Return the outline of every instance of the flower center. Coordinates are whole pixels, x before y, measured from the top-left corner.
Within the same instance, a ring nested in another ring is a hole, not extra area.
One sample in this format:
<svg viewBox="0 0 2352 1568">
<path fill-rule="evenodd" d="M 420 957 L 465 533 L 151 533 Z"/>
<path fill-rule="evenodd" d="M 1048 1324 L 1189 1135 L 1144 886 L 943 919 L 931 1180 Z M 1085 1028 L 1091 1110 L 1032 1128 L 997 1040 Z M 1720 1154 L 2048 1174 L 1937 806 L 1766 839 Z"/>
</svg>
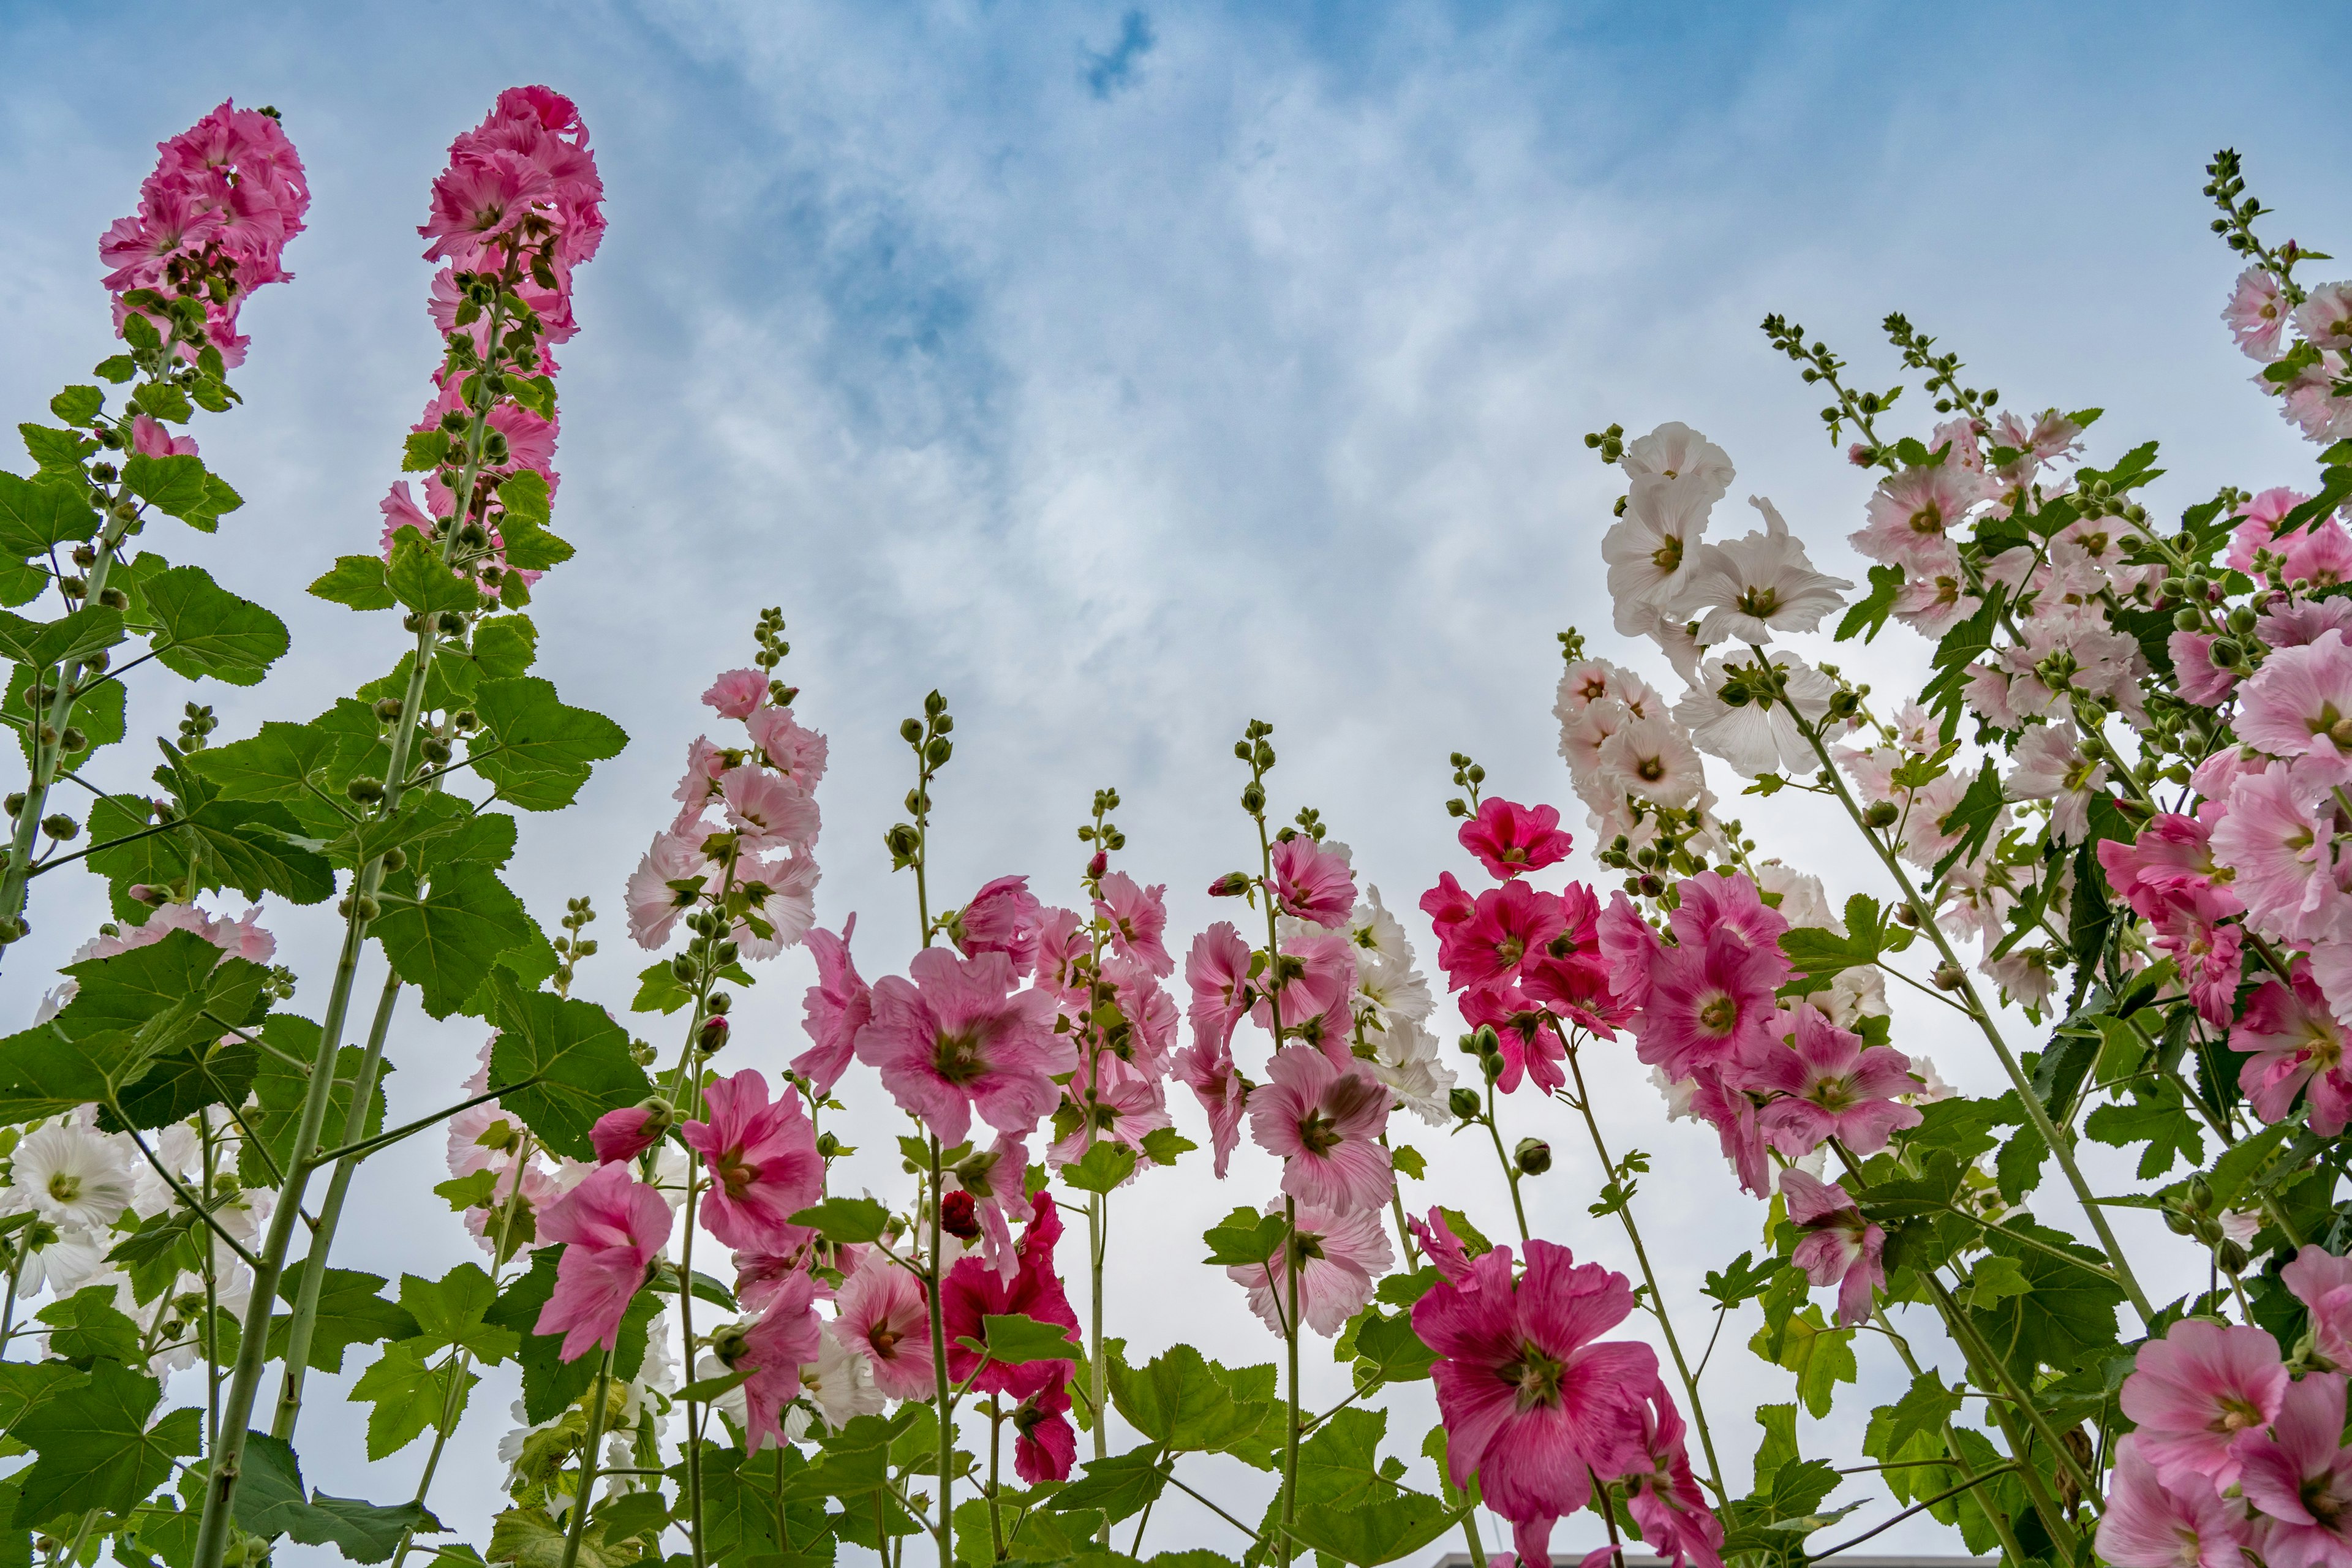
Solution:
<svg viewBox="0 0 2352 1568">
<path fill-rule="evenodd" d="M 1307 1152 L 1318 1156 L 1326 1154 L 1344 1141 L 1334 1121 L 1318 1110 L 1299 1121 L 1298 1130 L 1302 1146 Z"/>
<path fill-rule="evenodd" d="M 976 1032 L 954 1032 L 943 1031 L 937 1039 L 934 1050 L 934 1069 L 950 1083 L 961 1086 L 981 1076 L 987 1068 L 980 1050 L 980 1039 Z"/>
<path fill-rule="evenodd" d="M 716 1173 L 728 1196 L 732 1199 L 740 1199 L 747 1189 L 760 1175 L 760 1165 L 745 1160 L 742 1147 L 739 1144 L 729 1148 L 720 1157 L 717 1164 Z"/>
<path fill-rule="evenodd" d="M 1823 1110 L 1834 1114 L 1858 1104 L 1860 1097 L 1853 1092 L 1848 1080 L 1842 1077 L 1825 1077 L 1815 1081 L 1805 1097 L 1810 1101 Z"/>
<path fill-rule="evenodd" d="M 1515 1389 L 1517 1409 L 1523 1413 L 1540 1407 L 1557 1407 L 1561 1402 L 1560 1386 L 1566 1368 L 1563 1363 L 1533 1345 L 1523 1343 L 1518 1356 L 1498 1368 L 1498 1377 Z"/>
<path fill-rule="evenodd" d="M 47 1184 L 47 1192 L 55 1201 L 68 1204 L 77 1201 L 80 1195 L 82 1184 L 79 1177 L 69 1173 L 60 1172 L 52 1175 Z"/>
<path fill-rule="evenodd" d="M 1507 935 L 1498 942 L 1496 951 L 1498 958 L 1507 965 L 1517 965 L 1524 955 L 1525 946 L 1524 940 L 1516 935 Z"/>
<path fill-rule="evenodd" d="M 2320 1524 L 2333 1530 L 2346 1510 L 2347 1500 L 2336 1495 L 2332 1489 L 2333 1468 L 2305 1478 L 2299 1489 L 2299 1497 L 2305 1507 Z"/>
<path fill-rule="evenodd" d="M 1652 555 L 1653 563 L 1662 574 L 1671 574 L 1678 569 L 1683 560 L 1685 548 L 1683 541 L 1678 536 L 1668 535 Z"/>
<path fill-rule="evenodd" d="M 895 1359 L 895 1346 L 902 1336 L 886 1327 L 877 1327 L 869 1336 L 869 1341 L 877 1354 L 885 1359 Z"/>
<path fill-rule="evenodd" d="M 1635 765 L 1634 773 L 1645 783 L 1655 784 L 1667 775 L 1668 770 L 1662 757 L 1653 756 L 1641 759 Z"/>
<path fill-rule="evenodd" d="M 2218 1432 L 2231 1433 L 2263 1426 L 2265 1422 L 2262 1411 L 2244 1399 L 2225 1395 L 2219 1402 L 2221 1413 L 2208 1429 Z"/>
<path fill-rule="evenodd" d="M 1727 1034 L 1737 1023 L 1738 1016 L 1738 1000 L 1727 994 L 1718 993 L 1703 1004 L 1698 1010 L 1697 1020 L 1703 1029 L 1717 1035 Z"/>
<path fill-rule="evenodd" d="M 1780 607 L 1777 589 L 1770 586 L 1750 586 L 1743 591 L 1735 601 L 1735 607 L 1742 613 L 1759 619 L 1768 619 Z"/>
<path fill-rule="evenodd" d="M 1944 519 L 1939 508 L 1931 501 L 1913 513 L 1908 520 L 1908 525 L 1915 533 L 1921 535 L 1940 535 L 1944 531 Z"/>
</svg>

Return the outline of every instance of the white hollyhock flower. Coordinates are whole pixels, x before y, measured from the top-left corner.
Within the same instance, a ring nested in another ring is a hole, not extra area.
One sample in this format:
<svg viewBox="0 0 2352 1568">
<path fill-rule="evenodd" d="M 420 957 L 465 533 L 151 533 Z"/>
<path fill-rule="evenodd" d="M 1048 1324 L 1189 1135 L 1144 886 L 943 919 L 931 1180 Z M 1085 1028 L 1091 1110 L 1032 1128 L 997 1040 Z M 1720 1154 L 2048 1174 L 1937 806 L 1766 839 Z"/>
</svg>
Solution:
<svg viewBox="0 0 2352 1568">
<path fill-rule="evenodd" d="M 1376 885 L 1367 886 L 1365 901 L 1356 905 L 1349 921 L 1349 936 L 1355 945 L 1385 961 L 1410 966 L 1415 955 L 1403 924 L 1386 907 Z"/>
<path fill-rule="evenodd" d="M 1433 997 L 1426 978 L 1410 963 L 1386 959 L 1368 951 L 1359 957 L 1358 996 L 1377 1008 L 1383 1025 L 1425 1022 L 1434 1008 Z"/>
<path fill-rule="evenodd" d="M 55 1122 L 39 1129 L 23 1140 L 14 1154 L 12 1185 L 27 1194 L 35 1210 L 57 1225 L 104 1231 L 130 1206 L 136 1190 L 119 1141 L 72 1122 Z"/>
<path fill-rule="evenodd" d="M 1457 1079 L 1453 1070 L 1443 1064 L 1436 1037 L 1415 1022 L 1398 1018 L 1373 1040 L 1374 1056 L 1369 1065 L 1375 1078 L 1392 1091 L 1403 1106 L 1433 1127 L 1451 1127 L 1456 1121 L 1450 1109 L 1449 1096 Z"/>
<path fill-rule="evenodd" d="M 1701 619 L 1696 637 L 1704 645 L 1731 639 L 1759 644 L 1769 641 L 1774 632 L 1809 632 L 1817 628 L 1824 616 L 1841 606 L 1853 584 L 1814 571 L 1801 542 L 1790 533 L 1781 516 L 1769 500 L 1752 497 L 1749 501 L 1764 515 L 1766 529 L 1725 543 L 1702 546 L 1691 569 L 1686 602 L 1709 612 Z"/>
<path fill-rule="evenodd" d="M 803 1366 L 801 1378 L 830 1430 L 837 1431 L 856 1415 L 880 1414 L 887 1401 L 874 1384 L 872 1361 L 844 1343 L 834 1323 L 827 1322 L 821 1336 L 818 1361 Z"/>
<path fill-rule="evenodd" d="M 1711 503 L 1689 489 L 1637 479 L 1622 514 L 1604 534 L 1601 549 L 1618 631 L 1626 635 L 1645 635 L 1658 614 L 1673 615 L 1686 598 Z"/>
<path fill-rule="evenodd" d="M 1654 1067 L 1649 1078 L 1664 1100 L 1669 1121 L 1684 1120 L 1699 1120 L 1691 1107 L 1699 1084 L 1696 1079 L 1671 1079 L 1662 1067 Z"/>
<path fill-rule="evenodd" d="M 1830 901 L 1820 878 L 1796 869 L 1773 858 L 1756 864 L 1756 879 L 1761 890 L 1779 896 L 1778 910 L 1792 928 L 1827 929 L 1843 937 L 1846 931 Z"/>
<path fill-rule="evenodd" d="M 1825 716 L 1836 685 L 1794 655 L 1774 654 L 1771 663 L 1787 695 L 1765 700 L 1751 695 L 1737 705 L 1724 700 L 1723 690 L 1733 684 L 1733 672 L 1722 659 L 1709 660 L 1701 672 L 1703 679 L 1673 711 L 1701 750 L 1726 760 L 1742 776 L 1757 776 L 1784 770 L 1809 774 L 1819 768 L 1819 758 L 1796 724 L 1798 713 L 1814 726 Z M 1753 665 L 1740 665 L 1742 692 L 1754 679 Z"/>
<path fill-rule="evenodd" d="M 1689 736 L 1670 717 L 1654 715 L 1632 721 L 1615 731 L 1600 748 L 1598 758 L 1601 778 L 1612 791 L 1675 807 L 1686 807 L 1696 800 L 1705 786 L 1703 763 Z"/>
<path fill-rule="evenodd" d="M 17 1288 L 20 1297 L 29 1297 L 47 1288 L 61 1297 L 72 1294 L 103 1270 L 112 1237 L 95 1234 L 78 1226 L 58 1226 L 37 1218 L 28 1226 L 27 1252 L 18 1275 Z"/>
<path fill-rule="evenodd" d="M 1701 506 L 1710 507 L 1727 494 L 1736 471 L 1727 453 L 1693 428 L 1679 422 L 1667 422 L 1629 444 L 1619 464 L 1635 482 L 1646 481 L 1674 488 L 1700 499 Z"/>
</svg>

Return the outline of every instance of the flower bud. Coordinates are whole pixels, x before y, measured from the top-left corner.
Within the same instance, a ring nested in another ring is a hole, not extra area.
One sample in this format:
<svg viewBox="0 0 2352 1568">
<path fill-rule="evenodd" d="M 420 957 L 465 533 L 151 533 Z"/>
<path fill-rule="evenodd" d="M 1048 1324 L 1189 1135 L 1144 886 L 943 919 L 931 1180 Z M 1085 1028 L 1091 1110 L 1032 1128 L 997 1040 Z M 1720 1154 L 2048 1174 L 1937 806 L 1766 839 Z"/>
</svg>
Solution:
<svg viewBox="0 0 2352 1568">
<path fill-rule="evenodd" d="M 127 594 L 120 588 L 109 586 L 99 592 L 98 602 L 103 606 L 120 611 L 128 608 L 129 601 Z"/>
<path fill-rule="evenodd" d="M 1098 849 L 1087 863 L 1086 875 L 1090 879 L 1099 879 L 1107 872 L 1108 864 L 1107 852 Z"/>
<path fill-rule="evenodd" d="M 902 739 L 911 745 L 919 743 L 923 738 L 923 727 L 919 721 L 912 718 L 908 718 L 902 722 L 900 729 Z"/>
<path fill-rule="evenodd" d="M 1938 989 L 1948 992 L 1958 991 L 1964 982 L 1965 976 L 1958 965 L 1949 960 L 1938 964 L 1931 974 L 1931 981 Z"/>
<path fill-rule="evenodd" d="M 1507 1068 L 1507 1062 L 1498 1051 L 1481 1057 L 1481 1066 L 1486 1080 L 1490 1083 L 1496 1081 Z"/>
<path fill-rule="evenodd" d="M 346 795 L 354 802 L 361 804 L 371 804 L 383 799 L 384 788 L 382 781 L 368 775 L 358 775 L 349 781 L 345 787 Z"/>
<path fill-rule="evenodd" d="M 1465 1121 L 1476 1120 L 1482 1112 L 1482 1103 L 1476 1092 L 1465 1087 L 1457 1087 L 1451 1090 L 1448 1099 L 1449 1107 L 1458 1119 Z"/>
<path fill-rule="evenodd" d="M 43 832 L 55 840 L 68 840 L 76 837 L 79 829 L 79 825 L 71 816 L 62 814 L 53 814 L 43 818 L 40 825 Z"/>
<path fill-rule="evenodd" d="M 740 1324 L 727 1324 L 714 1331 L 709 1342 L 712 1352 L 731 1369 L 748 1350 L 747 1334 Z"/>
<path fill-rule="evenodd" d="M 1252 885 L 1252 879 L 1245 873 L 1235 871 L 1221 877 L 1211 884 L 1208 890 L 1211 897 L 1235 897 L 1246 892 Z"/>
<path fill-rule="evenodd" d="M 1473 1034 L 1473 1047 L 1479 1056 L 1491 1056 L 1499 1054 L 1500 1047 L 1499 1036 L 1492 1025 L 1480 1025 Z"/>
<path fill-rule="evenodd" d="M 387 873 L 397 872 L 404 868 L 406 862 L 405 849 L 399 846 L 394 846 L 386 850 L 380 858 L 381 868 Z"/>
<path fill-rule="evenodd" d="M 404 704 L 399 698 L 386 697 L 378 700 L 373 706 L 373 714 L 380 722 L 390 723 L 397 721 L 402 714 Z"/>
<path fill-rule="evenodd" d="M 1530 1176 L 1540 1175 L 1550 1169 L 1552 1162 L 1552 1152 L 1548 1142 L 1530 1137 L 1520 1140 L 1515 1147 L 1514 1162 L 1520 1173 Z"/>
<path fill-rule="evenodd" d="M 2247 1248 L 2234 1239 L 2224 1239 L 2216 1250 L 2217 1260 L 2222 1271 L 2233 1275 L 2242 1274 L 2251 1260 Z"/>
<path fill-rule="evenodd" d="M 945 1194 L 940 1204 L 940 1226 L 944 1233 L 968 1243 L 979 1238 L 980 1228 L 973 1198 L 968 1191 L 957 1190 Z"/>
<path fill-rule="evenodd" d="M 1865 825 L 1874 829 L 1883 830 L 1895 825 L 1900 815 L 1898 808 L 1891 802 L 1881 801 L 1873 803 L 1864 809 L 1863 819 Z"/>
</svg>

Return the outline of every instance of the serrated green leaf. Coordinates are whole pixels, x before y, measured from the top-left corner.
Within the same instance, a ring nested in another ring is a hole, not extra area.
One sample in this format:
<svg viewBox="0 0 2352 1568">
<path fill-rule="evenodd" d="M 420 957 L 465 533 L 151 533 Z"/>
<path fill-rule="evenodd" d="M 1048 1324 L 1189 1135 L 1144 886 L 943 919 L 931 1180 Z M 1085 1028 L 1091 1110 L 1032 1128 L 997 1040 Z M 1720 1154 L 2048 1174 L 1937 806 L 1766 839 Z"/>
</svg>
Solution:
<svg viewBox="0 0 2352 1568">
<path fill-rule="evenodd" d="M 593 763 L 617 755 L 626 743 L 626 733 L 600 713 L 562 704 L 552 684 L 535 676 L 482 680 L 476 696 L 476 710 L 483 726 L 469 741 L 469 755 L 476 770 L 502 799 L 529 810 L 554 810 L 570 805 L 590 775 Z"/>
<path fill-rule="evenodd" d="M 877 1240 L 887 1230 L 889 1212 L 877 1201 L 868 1198 L 831 1197 L 791 1215 L 789 1223 L 812 1228 L 827 1240 L 842 1245 L 867 1244 Z"/>
<path fill-rule="evenodd" d="M 66 662 L 79 661 L 121 643 L 126 636 L 121 614 L 109 606 L 87 605 L 53 622 L 39 623 L 0 611 L 0 654 L 20 664 L 45 669 Z"/>
<path fill-rule="evenodd" d="M 163 1393 L 158 1382 L 115 1361 L 95 1362 L 81 1384 L 63 1389 L 17 1420 L 11 1435 L 37 1453 L 37 1461 L 16 1476 L 20 1489 L 12 1521 L 20 1526 L 39 1526 L 62 1516 L 97 1510 L 118 1513 L 129 1511 L 172 1475 L 172 1459 L 200 1451 L 202 1414 L 193 1408 L 172 1411 L 152 1427 L 147 1424 Z"/>
<path fill-rule="evenodd" d="M 244 1466 L 236 1494 L 235 1515 L 241 1529 L 266 1539 L 284 1535 L 302 1545 L 335 1545 L 346 1558 L 367 1564 L 389 1560 L 406 1533 L 439 1534 L 443 1527 L 425 1509 L 414 1502 L 387 1507 L 317 1493 L 307 1497 L 295 1452 L 283 1439 L 253 1431 L 247 1435 Z"/>
<path fill-rule="evenodd" d="M 85 484 L 57 479 L 28 479 L 0 471 L 0 552 L 20 560 L 45 557 L 58 546 L 86 542 L 96 534 L 99 521 Z"/>
<path fill-rule="evenodd" d="M 1374 1317 L 1366 1321 L 1353 1342 L 1357 1358 L 1354 1370 L 1357 1385 L 1413 1382 L 1429 1377 L 1437 1356 L 1417 1335 L 1407 1314 L 1401 1313 L 1393 1317 Z"/>
<path fill-rule="evenodd" d="M 373 1406 L 367 1423 L 367 1452 L 371 1460 L 381 1460 L 408 1445 L 438 1423 L 452 1396 L 451 1376 L 457 1371 L 455 1362 L 441 1369 L 428 1366 L 413 1342 L 391 1342 L 353 1384 L 350 1400 Z M 478 1378 L 467 1372 L 455 1398 L 460 1413 Z"/>
<path fill-rule="evenodd" d="M 425 891 L 413 901 L 389 902 L 368 930 L 383 945 L 387 959 L 402 979 L 419 987 L 425 1010 L 437 1019 L 468 1008 L 504 954 L 543 939 L 518 897 L 488 868 L 463 862 L 435 868 Z"/>
<path fill-rule="evenodd" d="M 49 404 L 50 411 L 67 426 L 88 426 L 104 408 L 105 395 L 99 387 L 89 385 L 68 385 L 54 395 Z"/>
<path fill-rule="evenodd" d="M 1081 1352 L 1072 1332 L 1056 1324 L 1043 1322 L 1024 1314 L 985 1314 L 982 1321 L 983 1341 L 990 1358 L 1002 1364 L 1024 1364 L 1044 1362 L 1075 1362 Z"/>
<path fill-rule="evenodd" d="M 485 1318 L 496 1301 L 496 1285 L 489 1276 L 476 1264 L 460 1264 L 437 1281 L 404 1273 L 400 1279 L 399 1300 L 419 1326 L 414 1343 L 421 1354 L 453 1347 L 465 1349 L 479 1363 L 494 1365 L 516 1352 L 517 1340 L 509 1331 L 489 1325 Z"/>
<path fill-rule="evenodd" d="M 290 646 L 285 624 L 268 609 L 225 591 L 200 567 L 173 567 L 149 577 L 142 584 L 149 611 L 162 629 L 153 643 L 160 662 L 189 679 L 211 678 L 241 687 L 259 683 L 270 667 Z"/>
<path fill-rule="evenodd" d="M 123 459 L 122 480 L 131 492 L 169 515 L 185 518 L 191 511 L 202 513 L 205 498 L 205 468 L 198 457 L 184 455 L 159 457 L 135 453 Z"/>
<path fill-rule="evenodd" d="M 1156 1129 L 1141 1139 L 1142 1154 L 1157 1165 L 1171 1165 L 1182 1153 L 1198 1148 L 1197 1143 L 1181 1135 L 1171 1127 Z"/>
<path fill-rule="evenodd" d="M 373 611 L 391 608 L 399 602 L 389 583 L 383 561 L 373 555 L 349 555 L 338 557 L 332 569 L 309 584 L 308 594 L 360 611 Z"/>
<path fill-rule="evenodd" d="M 86 1368 L 99 1360 L 134 1364 L 142 1360 L 142 1335 L 138 1324 L 119 1310 L 111 1285 L 91 1285 L 43 1309 L 37 1315 L 38 1321 L 52 1327 L 47 1342 L 51 1356 Z"/>
<path fill-rule="evenodd" d="M 272 1048 L 257 1054 L 252 1107 L 242 1114 L 256 1141 L 239 1149 L 239 1177 L 247 1187 L 277 1187 L 289 1158 L 308 1088 L 309 1074 L 295 1064 L 314 1062 L 319 1049 L 319 1025 L 295 1015 L 273 1012 L 263 1022 L 257 1033 Z M 364 1051 L 356 1045 L 341 1047 L 325 1125 L 339 1138 L 349 1121 L 354 1080 Z M 396 1065 L 388 1059 L 380 1064 L 378 1081 L 358 1136 L 369 1138 L 383 1130 L 386 1079 Z"/>
<path fill-rule="evenodd" d="M 1093 1193 L 1108 1193 L 1132 1176 L 1139 1162 L 1135 1150 L 1125 1145 L 1105 1141 L 1096 1142 L 1081 1158 L 1064 1166 L 1059 1173 L 1065 1184 L 1077 1190 Z"/>
<path fill-rule="evenodd" d="M 1796 1373 L 1799 1399 L 1817 1420 L 1827 1415 L 1836 1383 L 1854 1383 L 1858 1368 L 1852 1349 L 1853 1329 L 1830 1329 L 1817 1306 L 1808 1305 L 1789 1316 L 1776 1352 L 1770 1345 L 1770 1328 L 1759 1330 L 1751 1341 L 1751 1347 L 1759 1356 Z"/>
<path fill-rule="evenodd" d="M 2145 1144 L 2137 1173 L 2143 1181 L 2162 1177 L 2183 1157 L 2191 1167 L 2201 1164 L 2204 1157 L 2203 1135 L 2198 1123 L 2175 1091 L 2141 1100 L 2105 1104 L 2093 1110 L 2083 1124 L 2087 1136 L 2099 1142 L 2119 1148 Z"/>
<path fill-rule="evenodd" d="M 1302 1510 L 1287 1528 L 1292 1537 L 1321 1553 L 1363 1568 L 1372 1568 L 1420 1551 L 1456 1524 L 1460 1514 L 1436 1497 L 1407 1491 L 1399 1496 L 1345 1509 L 1323 1507 Z"/>
<path fill-rule="evenodd" d="M 411 1339 L 420 1333 L 418 1322 L 404 1308 L 382 1297 L 384 1277 L 330 1266 L 324 1271 L 307 1363 L 314 1370 L 340 1373 L 344 1352 L 351 1345 Z M 278 1287 L 278 1298 L 290 1307 L 294 1304 L 303 1271 L 301 1263 L 289 1262 Z M 268 1349 L 273 1358 L 283 1359 L 291 1318 L 284 1313 L 272 1317 Z"/>
<path fill-rule="evenodd" d="M 1288 1235 L 1288 1224 L 1280 1214 L 1267 1215 L 1250 1208 L 1236 1208 L 1223 1220 L 1203 1234 L 1203 1241 L 1211 1249 L 1205 1264 L 1221 1267 L 1245 1267 L 1263 1263 L 1276 1255 Z"/>
<path fill-rule="evenodd" d="M 1081 1477 L 1073 1479 L 1045 1505 L 1050 1511 L 1064 1512 L 1080 1509 L 1098 1510 L 1112 1524 L 1132 1516 L 1156 1500 L 1167 1484 L 1168 1473 L 1157 1446 L 1146 1447 L 1087 1463 Z"/>
<path fill-rule="evenodd" d="M 1253 1439 L 1274 1414 L 1270 1400 L 1237 1400 L 1222 1370 L 1190 1345 L 1178 1344 L 1140 1368 L 1128 1368 L 1122 1361 L 1111 1369 L 1110 1389 L 1117 1410 L 1141 1434 L 1171 1452 L 1227 1450 Z"/>
<path fill-rule="evenodd" d="M 543 476 L 525 468 L 501 482 L 498 495 L 506 513 L 498 525 L 502 552 L 509 566 L 534 571 L 548 570 L 572 558 L 574 547 L 548 531 L 551 501 Z"/>
<path fill-rule="evenodd" d="M 629 1037 L 601 1006 L 541 992 L 525 992 L 510 973 L 501 970 L 492 974 L 493 1019 L 500 1032 L 492 1050 L 490 1068 L 493 1082 L 520 1086 L 501 1094 L 501 1107 L 522 1121 L 554 1154 L 584 1161 L 595 1158 L 588 1131 L 604 1113 L 642 1101 L 653 1089 L 631 1053 Z"/>
</svg>

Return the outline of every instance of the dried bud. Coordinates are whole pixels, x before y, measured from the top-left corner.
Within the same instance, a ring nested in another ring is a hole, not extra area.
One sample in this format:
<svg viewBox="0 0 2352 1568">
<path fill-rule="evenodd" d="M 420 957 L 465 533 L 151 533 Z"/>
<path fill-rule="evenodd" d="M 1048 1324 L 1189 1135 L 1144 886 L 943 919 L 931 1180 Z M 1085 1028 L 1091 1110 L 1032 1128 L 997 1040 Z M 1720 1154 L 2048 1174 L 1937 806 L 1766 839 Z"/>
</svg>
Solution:
<svg viewBox="0 0 2352 1568">
<path fill-rule="evenodd" d="M 1963 984 L 1965 977 L 1958 966 L 1949 960 L 1938 964 L 1931 973 L 1931 980 L 1937 989 L 1948 992 L 1957 991 Z"/>
</svg>

